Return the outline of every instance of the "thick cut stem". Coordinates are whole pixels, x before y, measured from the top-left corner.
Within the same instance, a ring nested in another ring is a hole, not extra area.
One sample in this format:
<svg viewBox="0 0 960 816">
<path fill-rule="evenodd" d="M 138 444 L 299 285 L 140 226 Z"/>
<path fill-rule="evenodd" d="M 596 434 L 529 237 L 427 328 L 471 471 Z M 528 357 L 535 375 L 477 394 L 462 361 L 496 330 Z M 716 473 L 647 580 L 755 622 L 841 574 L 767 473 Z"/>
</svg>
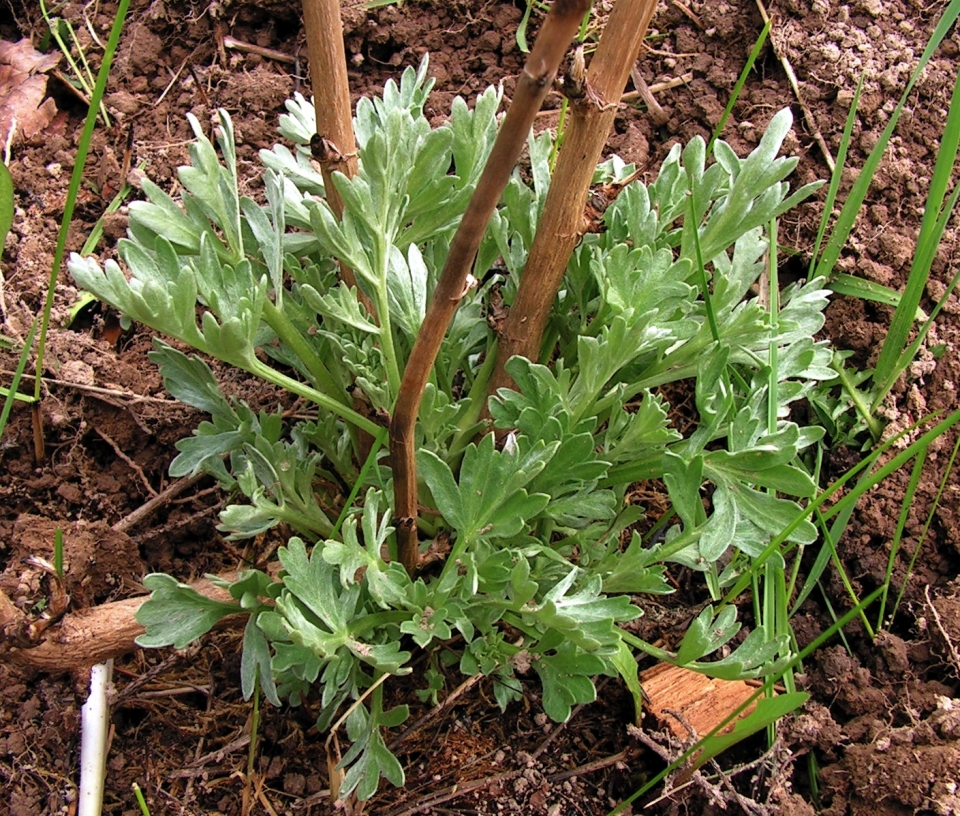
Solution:
<svg viewBox="0 0 960 816">
<path fill-rule="evenodd" d="M 339 0 L 303 0 L 304 25 L 307 37 L 311 82 L 315 100 L 317 134 L 326 142 L 326 152 L 318 157 L 326 189 L 327 200 L 338 217 L 342 215 L 343 203 L 331 180 L 333 171 L 339 171 L 350 177 L 355 176 L 358 166 L 352 122 L 351 107 Z"/>
<path fill-rule="evenodd" d="M 350 178 L 357 174 L 358 166 L 357 149 L 353 129 L 349 87 L 339 0 L 303 0 L 302 4 L 308 49 L 311 83 L 314 95 L 317 135 L 311 143 L 312 152 L 319 165 L 324 182 L 326 198 L 331 208 L 339 219 L 343 214 L 343 202 L 332 180 L 334 172 L 340 172 Z M 346 285 L 357 289 L 360 300 L 372 315 L 377 315 L 372 302 L 359 288 L 353 270 L 340 263 L 341 277 Z"/>
<path fill-rule="evenodd" d="M 590 4 L 590 0 L 555 0 L 518 81 L 515 95 L 483 172 L 454 238 L 442 272 L 405 370 L 390 427 L 390 443 L 394 481 L 396 517 L 400 559 L 411 576 L 418 565 L 417 507 L 418 492 L 415 458 L 414 429 L 424 389 L 452 317 L 469 288 L 468 277 L 484 232 L 522 150 L 535 117 L 550 87 L 560 63 Z"/>
<path fill-rule="evenodd" d="M 656 6 L 656 0 L 619 0 L 612 11 L 587 74 L 585 92 L 572 105 L 572 117 L 566 133 L 537 232 L 519 287 L 517 297 L 500 331 L 497 364 L 487 393 L 494 394 L 498 388 L 515 386 L 505 370 L 505 364 L 513 356 L 520 355 L 537 362 L 543 335 L 552 306 L 572 252 L 585 231 L 584 210 L 594 172 L 614 119 L 618 103 L 631 68 L 637 60 L 642 42 Z"/>
<path fill-rule="evenodd" d="M 311 81 L 314 97 L 317 134 L 311 144 L 312 151 L 319 165 L 324 182 L 326 198 L 337 219 L 343 217 L 343 202 L 333 182 L 333 174 L 338 171 L 351 178 L 358 172 L 357 151 L 353 128 L 349 87 L 339 0 L 302 0 L 304 23 L 307 41 Z M 353 270 L 341 261 L 339 265 L 341 279 L 346 286 L 356 289 L 360 301 L 371 315 L 376 317 L 376 310 L 371 300 L 359 287 Z M 360 427 L 357 434 L 358 457 L 362 460 L 372 447 L 373 436 L 369 429 Z"/>
</svg>

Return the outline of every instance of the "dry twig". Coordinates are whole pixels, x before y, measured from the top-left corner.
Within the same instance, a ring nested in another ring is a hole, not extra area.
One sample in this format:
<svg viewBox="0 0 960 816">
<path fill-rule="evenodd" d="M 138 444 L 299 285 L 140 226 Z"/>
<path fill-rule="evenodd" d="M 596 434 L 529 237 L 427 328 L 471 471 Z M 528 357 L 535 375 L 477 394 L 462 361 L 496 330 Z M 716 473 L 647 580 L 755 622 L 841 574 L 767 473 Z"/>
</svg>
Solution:
<svg viewBox="0 0 960 816">
<path fill-rule="evenodd" d="M 417 571 L 419 559 L 417 520 L 418 493 L 416 473 L 414 429 L 424 389 L 450 322 L 469 288 L 469 274 L 484 232 L 523 148 L 537 112 L 550 89 L 552 81 L 589 5 L 589 0 L 555 0 L 517 82 L 516 92 L 479 181 L 451 244 L 445 264 L 405 369 L 390 428 L 390 445 L 395 491 L 396 529 L 401 562 L 411 575 Z"/>
<path fill-rule="evenodd" d="M 608 136 L 630 69 L 637 60 L 642 42 L 656 7 L 656 0 L 631 0 L 615 5 L 588 70 L 582 95 L 571 106 L 572 114 L 537 231 L 514 303 L 500 330 L 496 366 L 487 392 L 492 395 L 500 388 L 514 386 L 505 369 L 506 362 L 515 354 L 537 362 L 544 330 L 572 251 L 585 230 L 584 210 L 596 165 Z"/>
<path fill-rule="evenodd" d="M 796 75 L 790 62 L 778 44 L 771 25 L 770 41 L 777 59 L 780 61 L 809 128 L 822 153 L 831 173 L 835 171 L 836 163 L 813 115 L 803 98 Z M 757 5 L 764 23 L 767 24 L 770 20 L 768 13 L 762 0 L 756 0 Z"/>
</svg>

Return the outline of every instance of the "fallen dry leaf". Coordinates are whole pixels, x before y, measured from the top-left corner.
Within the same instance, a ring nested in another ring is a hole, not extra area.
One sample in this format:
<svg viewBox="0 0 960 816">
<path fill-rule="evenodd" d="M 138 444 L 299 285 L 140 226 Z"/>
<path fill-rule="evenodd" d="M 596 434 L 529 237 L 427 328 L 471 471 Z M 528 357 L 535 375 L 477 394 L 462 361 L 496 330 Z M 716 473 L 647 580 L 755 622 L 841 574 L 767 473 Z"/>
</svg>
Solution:
<svg viewBox="0 0 960 816">
<path fill-rule="evenodd" d="M 33 138 L 47 126 L 56 114 L 56 107 L 52 99 L 45 99 L 47 78 L 44 74 L 56 67 L 60 59 L 58 53 L 46 55 L 36 51 L 26 38 L 16 43 L 0 40 L 0 145 L 13 144 Z"/>
</svg>

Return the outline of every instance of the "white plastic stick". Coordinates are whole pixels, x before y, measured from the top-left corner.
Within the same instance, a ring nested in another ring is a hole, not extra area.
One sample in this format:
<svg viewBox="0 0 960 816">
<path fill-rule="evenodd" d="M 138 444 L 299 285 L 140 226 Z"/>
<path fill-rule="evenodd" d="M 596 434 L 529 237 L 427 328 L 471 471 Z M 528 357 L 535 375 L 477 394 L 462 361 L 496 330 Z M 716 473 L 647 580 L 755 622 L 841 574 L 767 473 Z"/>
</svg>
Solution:
<svg viewBox="0 0 960 816">
<path fill-rule="evenodd" d="M 109 713 L 107 694 L 108 687 L 112 680 L 113 660 L 92 666 L 90 676 L 90 693 L 82 708 L 81 725 L 81 743 L 80 784 L 77 816 L 97 816 L 101 815 L 105 776 Z"/>
</svg>

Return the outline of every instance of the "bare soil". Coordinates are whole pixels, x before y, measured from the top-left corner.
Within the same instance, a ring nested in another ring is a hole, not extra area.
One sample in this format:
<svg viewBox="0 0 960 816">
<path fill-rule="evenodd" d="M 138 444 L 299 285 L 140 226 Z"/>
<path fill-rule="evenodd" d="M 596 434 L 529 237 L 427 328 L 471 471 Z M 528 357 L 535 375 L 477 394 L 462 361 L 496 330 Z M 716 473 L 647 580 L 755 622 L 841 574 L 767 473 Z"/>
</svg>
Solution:
<svg viewBox="0 0 960 816">
<path fill-rule="evenodd" d="M 145 514 L 134 514 L 171 484 L 166 472 L 177 440 L 188 435 L 201 417 L 170 399 L 147 356 L 151 334 L 138 326 L 118 337 L 96 308 L 68 326 L 76 288 L 62 275 L 56 290 L 42 407 L 45 459 L 34 461 L 34 416 L 18 404 L 0 448 L 0 588 L 22 608 L 56 601 L 49 574 L 25 557 L 50 558 L 56 527 L 63 529 L 71 610 L 138 595 L 145 572 L 166 571 L 183 579 L 236 568 L 244 555 L 218 535 L 216 523 L 223 496 L 202 480 Z M 869 814 L 960 813 L 956 784 L 960 771 L 960 476 L 951 472 L 925 538 L 922 530 L 941 485 L 955 437 L 949 435 L 931 447 L 893 572 L 905 600 L 890 627 L 873 643 L 858 622 L 810 659 L 801 680 L 812 701 L 790 722 L 767 760 L 734 777 L 738 800 L 693 785 L 652 806 L 652 812 L 715 812 Z M 105 102 L 116 124 L 98 128 L 68 248 L 78 250 L 133 165 L 169 190 L 186 155 L 188 111 L 207 124 L 217 107 L 226 107 L 237 127 L 241 176 L 254 192 L 259 184 L 256 150 L 273 145 L 284 100 L 305 86 L 305 49 L 295 2 L 134 0 Z M 117 661 L 105 814 L 137 813 L 131 785 L 140 784 L 153 814 L 331 813 L 323 734 L 317 734 L 309 709 L 264 709 L 253 777 L 247 774 L 251 711 L 238 692 L 239 634 L 226 630 L 207 637 L 201 649 L 135 652 Z M 605 681 L 596 704 L 579 709 L 564 727 L 546 721 L 535 682 L 503 717 L 482 682 L 409 735 L 393 735 L 409 781 L 405 790 L 384 788 L 366 809 L 374 814 L 453 813 L 605 814 L 663 767 L 663 761 L 629 735 L 630 698 L 617 682 Z M 785 148 L 802 159 L 793 183 L 829 177 L 826 152 L 835 152 L 858 78 L 866 81 L 848 165 L 859 168 L 883 127 L 944 5 L 943 0 L 854 0 L 849 4 L 776 0 L 772 34 L 723 134 L 741 155 L 753 148 L 772 114 L 791 105 L 797 122 Z M 763 22 L 749 0 L 662 2 L 639 71 L 650 86 L 690 74 L 688 81 L 656 93 L 666 118 L 658 126 L 638 102 L 622 105 L 608 147 L 651 176 L 671 146 L 714 129 Z M 351 3 L 344 15 L 353 92 L 372 93 L 429 50 L 436 89 L 428 114 L 444 117 L 455 94 L 467 97 L 502 80 L 508 97 L 523 60 L 514 37 L 524 3 L 411 1 L 370 11 Z M 898 288 L 906 279 L 960 52 L 954 31 L 919 81 L 841 263 L 843 270 Z M 87 677 L 29 672 L 6 661 L 0 666 L 0 811 L 19 816 L 75 812 L 80 712 Z M 13 148 L 10 164 L 18 211 L 2 257 L 2 334 L 23 339 L 45 298 L 58 226 L 85 108 L 55 79 L 48 81 L 57 114 L 40 135 Z M 886 409 L 893 428 L 904 428 L 930 411 L 956 409 L 960 374 L 960 301 L 953 295 L 916 363 L 898 384 Z M 860 597 L 882 583 L 908 473 L 900 471 L 874 490 L 858 509 L 838 549 Z M 829 308 L 826 334 L 861 366 L 871 365 L 891 319 L 887 307 L 838 297 Z M 802 648 L 852 603 L 833 569 L 793 621 Z M 823 204 L 813 202 L 788 218 L 779 237 L 797 252 L 785 271 L 803 275 Z M 116 3 L 68 3 L 57 13 L 73 21 L 95 66 L 100 52 L 87 27 L 105 41 Z M 0 14 L 0 40 L 40 42 L 44 27 L 35 4 L 9 0 Z M 930 310 L 960 260 L 956 228 L 949 225 L 922 307 Z M 688 621 L 695 593 L 680 592 L 648 619 L 668 641 Z M 225 370 L 229 389 L 255 405 L 278 397 Z M 108 218 L 98 250 L 106 258 L 126 227 L 123 212 Z M 288 62 L 221 47 L 224 35 L 286 54 Z M 857 461 L 857 451 L 832 451 L 823 474 L 827 480 Z M 760 739 L 739 748 L 724 766 L 753 761 L 766 749 Z M 390 692 L 415 707 L 412 722 L 427 711 L 413 696 L 416 678 Z M 2 382 L 9 382 L 16 357 L 1 353 Z M 788 83 L 784 57 L 799 79 L 800 99 Z M 910 578 L 906 566 L 920 547 Z"/>
</svg>

